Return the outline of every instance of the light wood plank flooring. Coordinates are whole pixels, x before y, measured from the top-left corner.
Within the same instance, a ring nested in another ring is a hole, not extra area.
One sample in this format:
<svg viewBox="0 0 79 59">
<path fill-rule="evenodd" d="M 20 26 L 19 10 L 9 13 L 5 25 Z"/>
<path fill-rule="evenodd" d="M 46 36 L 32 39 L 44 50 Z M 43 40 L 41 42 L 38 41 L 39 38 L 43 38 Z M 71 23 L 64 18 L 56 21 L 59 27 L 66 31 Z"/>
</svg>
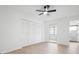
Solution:
<svg viewBox="0 0 79 59">
<path fill-rule="evenodd" d="M 62 45 L 54 43 L 50 43 L 52 42 L 48 43 L 44 42 L 46 43 L 40 43 L 29 46 L 24 47 L 21 49 L 14 51 L 13 51 L 7 54 L 78 54 L 79 52 L 79 43 L 73 43 L 73 42 L 69 44 L 69 46 Z"/>
</svg>

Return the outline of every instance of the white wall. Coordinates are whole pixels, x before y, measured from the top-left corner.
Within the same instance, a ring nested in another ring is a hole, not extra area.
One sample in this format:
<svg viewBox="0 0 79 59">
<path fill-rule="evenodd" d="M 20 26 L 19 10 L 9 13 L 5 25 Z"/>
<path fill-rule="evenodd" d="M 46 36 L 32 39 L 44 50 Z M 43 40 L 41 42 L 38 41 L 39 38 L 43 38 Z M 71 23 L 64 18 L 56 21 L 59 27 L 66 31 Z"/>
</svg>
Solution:
<svg viewBox="0 0 79 59">
<path fill-rule="evenodd" d="M 58 43 L 63 44 L 68 44 L 69 40 L 69 22 L 65 20 L 61 20 L 63 21 L 59 21 L 59 23 L 57 25 L 57 39 Z"/>
<path fill-rule="evenodd" d="M 50 24 L 55 25 L 57 26 L 57 28 L 56 41 L 56 42 L 58 42 L 56 43 L 68 45 L 69 41 L 69 36 L 68 38 L 69 34 L 68 36 L 69 32 L 69 24 L 68 20 L 60 19 L 56 19 L 58 20 L 53 20 L 46 23 L 47 25 L 46 29 L 48 26 L 48 25 L 52 25 Z M 49 40 L 49 36 L 48 33 L 45 34 L 47 35 L 44 35 L 48 38 L 46 39 Z M 47 32 L 47 30 L 45 31 Z"/>
<path fill-rule="evenodd" d="M 43 23 L 42 25 L 40 21 L 39 23 L 34 21 L 33 22 L 27 21 L 26 21 L 23 23 L 22 17 L 23 18 L 27 15 L 23 15 L 17 11 L 6 6 L 0 6 L 0 53 L 5 53 L 10 51 L 15 50 L 22 47 L 32 43 L 32 44 L 35 43 L 42 41 L 43 41 L 44 37 L 42 36 L 45 36 L 41 33 L 43 33 L 43 27 L 44 29 L 43 25 Z M 23 24 L 26 24 L 24 26 L 25 26 L 24 29 L 27 29 L 25 30 L 24 31 L 26 33 L 23 33 L 23 29 Z M 31 37 L 28 37 L 28 33 L 29 35 Z"/>
</svg>

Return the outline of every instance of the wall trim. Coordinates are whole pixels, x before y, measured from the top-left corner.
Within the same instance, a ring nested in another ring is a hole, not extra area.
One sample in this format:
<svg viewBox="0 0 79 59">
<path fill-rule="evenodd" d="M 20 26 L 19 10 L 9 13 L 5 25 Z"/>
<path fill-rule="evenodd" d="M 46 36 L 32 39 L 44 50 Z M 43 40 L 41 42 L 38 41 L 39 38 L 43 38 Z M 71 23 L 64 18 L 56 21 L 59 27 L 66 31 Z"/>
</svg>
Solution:
<svg viewBox="0 0 79 59">
<path fill-rule="evenodd" d="M 43 42 L 45 41 L 35 41 L 37 42 L 32 42 L 28 44 L 20 46 L 21 47 L 15 47 L 8 50 L 5 50 L 0 53 L 1 54 L 6 54 L 13 51 L 20 49 L 26 46 L 28 46 L 39 43 Z"/>
</svg>

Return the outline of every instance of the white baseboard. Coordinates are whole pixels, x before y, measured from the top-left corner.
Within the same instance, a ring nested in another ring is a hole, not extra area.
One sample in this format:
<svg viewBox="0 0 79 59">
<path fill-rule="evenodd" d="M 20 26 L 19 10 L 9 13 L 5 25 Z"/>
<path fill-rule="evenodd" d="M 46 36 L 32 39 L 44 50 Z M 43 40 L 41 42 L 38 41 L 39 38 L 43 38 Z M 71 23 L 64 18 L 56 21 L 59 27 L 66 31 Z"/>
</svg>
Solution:
<svg viewBox="0 0 79 59">
<path fill-rule="evenodd" d="M 6 49 L 0 52 L 2 54 L 7 54 L 9 52 L 22 48 L 21 46 L 19 47 L 18 45 L 17 47 L 13 47 L 13 48 Z"/>
<path fill-rule="evenodd" d="M 20 49 L 26 46 L 27 46 L 39 43 L 44 42 L 42 41 L 38 41 L 34 42 L 30 42 L 32 43 L 25 44 L 21 46 L 15 47 L 5 50 L 1 52 L 0 53 L 3 54 L 7 54 L 9 52 Z"/>
</svg>

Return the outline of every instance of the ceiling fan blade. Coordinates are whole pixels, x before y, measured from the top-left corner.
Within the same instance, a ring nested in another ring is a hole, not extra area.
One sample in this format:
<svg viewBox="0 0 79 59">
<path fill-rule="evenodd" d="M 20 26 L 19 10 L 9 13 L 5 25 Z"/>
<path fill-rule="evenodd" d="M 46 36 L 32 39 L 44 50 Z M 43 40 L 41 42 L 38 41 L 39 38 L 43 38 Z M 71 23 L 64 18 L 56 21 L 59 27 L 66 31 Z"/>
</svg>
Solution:
<svg viewBox="0 0 79 59">
<path fill-rule="evenodd" d="M 40 15 L 44 14 L 42 13 L 38 14 Z"/>
<path fill-rule="evenodd" d="M 42 10 L 37 10 L 35 11 L 44 12 L 43 10 Z"/>
<path fill-rule="evenodd" d="M 47 12 L 56 12 L 56 9 L 52 10 L 48 10 Z"/>
</svg>

